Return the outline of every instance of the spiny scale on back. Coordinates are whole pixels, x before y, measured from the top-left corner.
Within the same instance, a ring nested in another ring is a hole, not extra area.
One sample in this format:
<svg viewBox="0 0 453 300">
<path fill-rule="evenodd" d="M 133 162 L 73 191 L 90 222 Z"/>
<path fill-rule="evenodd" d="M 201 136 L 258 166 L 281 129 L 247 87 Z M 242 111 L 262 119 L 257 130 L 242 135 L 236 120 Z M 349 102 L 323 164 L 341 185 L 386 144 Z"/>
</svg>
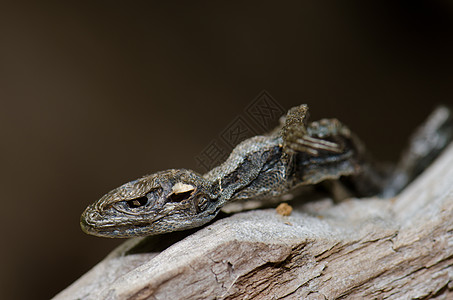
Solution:
<svg viewBox="0 0 453 300">
<path fill-rule="evenodd" d="M 452 119 L 450 111 L 444 107 L 437 108 L 416 136 L 412 138 L 411 146 L 406 152 L 405 160 L 392 171 L 381 168 L 369 158 L 362 144 L 348 128 L 335 119 L 323 119 L 317 122 L 308 123 L 308 105 L 300 105 L 289 110 L 279 126 L 267 135 L 253 137 L 238 144 L 225 162 L 204 175 L 200 175 L 193 171 L 184 169 L 172 169 L 151 174 L 125 184 L 111 191 L 85 210 L 81 218 L 81 227 L 86 233 L 105 237 L 128 237 L 152 235 L 187 229 L 203 225 L 213 219 L 225 204 L 238 200 L 273 198 L 289 193 L 297 186 L 315 184 L 328 179 L 340 179 L 346 182 L 358 196 L 378 194 L 389 196 L 396 194 L 416 176 L 420 169 L 433 160 L 452 139 Z M 420 141 L 424 141 L 428 136 L 430 141 L 424 142 L 425 153 L 417 156 Z"/>
</svg>

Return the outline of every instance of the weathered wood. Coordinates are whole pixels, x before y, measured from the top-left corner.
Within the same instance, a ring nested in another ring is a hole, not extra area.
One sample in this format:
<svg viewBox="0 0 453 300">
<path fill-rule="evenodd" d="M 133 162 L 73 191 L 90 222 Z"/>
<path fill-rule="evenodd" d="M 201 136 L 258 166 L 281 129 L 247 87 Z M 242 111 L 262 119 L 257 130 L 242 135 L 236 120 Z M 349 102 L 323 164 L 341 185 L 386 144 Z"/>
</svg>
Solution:
<svg viewBox="0 0 453 300">
<path fill-rule="evenodd" d="M 278 215 L 274 209 L 256 210 L 238 214 L 218 221 L 190 235 L 160 252 L 125 253 L 141 244 L 162 241 L 162 237 L 129 240 L 114 251 L 90 271 L 54 298 L 57 299 L 245 299 L 255 297 L 259 299 L 283 298 L 288 299 L 331 299 L 342 298 L 373 299 L 378 298 L 401 299 L 420 298 L 453 299 L 453 145 L 451 145 L 435 163 L 395 199 L 353 199 L 336 205 L 329 199 L 303 204 L 292 203 L 294 210 L 290 216 Z"/>
</svg>

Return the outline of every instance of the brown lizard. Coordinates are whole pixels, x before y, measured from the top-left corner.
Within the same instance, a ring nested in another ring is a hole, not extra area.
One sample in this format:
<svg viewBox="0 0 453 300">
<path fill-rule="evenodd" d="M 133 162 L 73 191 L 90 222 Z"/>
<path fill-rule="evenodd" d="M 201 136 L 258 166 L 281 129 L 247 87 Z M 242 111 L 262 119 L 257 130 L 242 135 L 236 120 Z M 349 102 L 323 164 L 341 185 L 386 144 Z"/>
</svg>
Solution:
<svg viewBox="0 0 453 300">
<path fill-rule="evenodd" d="M 172 169 L 145 176 L 127 183 L 109 192 L 83 212 L 81 219 L 81 227 L 86 233 L 105 237 L 119 238 L 152 235 L 198 227 L 212 220 L 225 204 L 238 200 L 275 198 L 291 192 L 298 186 L 316 184 L 326 180 L 341 180 L 358 196 L 380 195 L 387 197 L 397 194 L 431 162 L 451 140 L 453 129 L 451 112 L 445 107 L 437 108 L 411 139 L 410 144 L 399 163 L 392 168 L 385 168 L 371 159 L 359 139 L 344 125 L 336 119 L 324 119 L 314 122 L 308 122 L 308 105 L 300 105 L 289 110 L 281 125 L 266 135 L 252 137 L 238 144 L 225 162 L 203 175 L 187 169 Z"/>
</svg>

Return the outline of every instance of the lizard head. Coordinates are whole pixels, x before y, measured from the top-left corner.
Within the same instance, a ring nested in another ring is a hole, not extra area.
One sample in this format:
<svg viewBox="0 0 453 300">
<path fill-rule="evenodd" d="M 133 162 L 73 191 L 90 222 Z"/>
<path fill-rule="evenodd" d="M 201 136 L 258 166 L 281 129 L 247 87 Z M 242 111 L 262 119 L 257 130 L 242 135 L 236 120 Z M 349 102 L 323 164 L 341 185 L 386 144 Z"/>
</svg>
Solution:
<svg viewBox="0 0 453 300">
<path fill-rule="evenodd" d="M 81 226 L 83 231 L 92 235 L 115 238 L 152 235 L 197 227 L 213 219 L 220 209 L 216 202 L 216 198 L 209 191 L 209 185 L 204 178 L 192 171 L 183 169 L 171 169 L 140 178 L 127 183 L 109 192 L 92 205 L 88 206 L 81 216 Z"/>
</svg>

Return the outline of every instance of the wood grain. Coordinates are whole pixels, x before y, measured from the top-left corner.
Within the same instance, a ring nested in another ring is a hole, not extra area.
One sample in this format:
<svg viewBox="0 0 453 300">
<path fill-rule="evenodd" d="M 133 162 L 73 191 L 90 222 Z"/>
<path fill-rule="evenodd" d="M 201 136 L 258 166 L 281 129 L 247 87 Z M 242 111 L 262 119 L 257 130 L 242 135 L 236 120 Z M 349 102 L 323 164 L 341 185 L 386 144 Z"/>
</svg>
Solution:
<svg viewBox="0 0 453 300">
<path fill-rule="evenodd" d="M 337 204 L 328 199 L 302 204 L 295 200 L 291 216 L 282 216 L 273 209 L 255 210 L 238 214 L 219 220 L 171 245 L 172 236 L 132 239 L 127 241 L 77 281 L 57 295 L 54 299 L 303 299 L 405 299 L 418 298 L 453 299 L 453 146 L 451 145 L 429 168 L 397 197 L 392 199 L 353 199 Z M 164 251 L 154 251 L 160 247 Z"/>
</svg>

